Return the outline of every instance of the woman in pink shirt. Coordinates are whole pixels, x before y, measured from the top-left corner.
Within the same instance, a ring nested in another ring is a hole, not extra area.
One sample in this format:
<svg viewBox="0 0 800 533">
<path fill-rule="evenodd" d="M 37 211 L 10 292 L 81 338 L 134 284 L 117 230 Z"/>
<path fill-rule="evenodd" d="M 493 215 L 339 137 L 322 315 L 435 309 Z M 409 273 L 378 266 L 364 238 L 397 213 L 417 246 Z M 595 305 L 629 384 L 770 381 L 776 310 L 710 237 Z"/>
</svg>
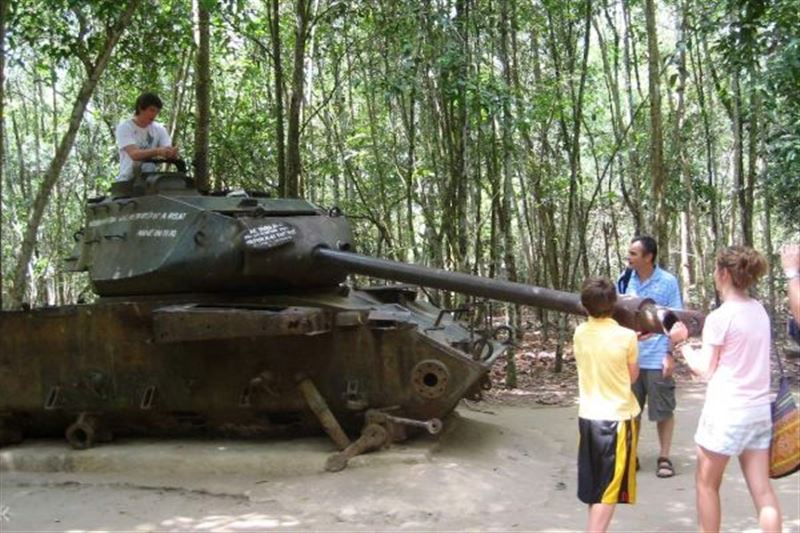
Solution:
<svg viewBox="0 0 800 533">
<path fill-rule="evenodd" d="M 751 248 L 735 246 L 722 250 L 717 256 L 714 280 L 723 304 L 707 316 L 702 335 L 702 348 L 695 348 L 678 344 L 687 338 L 687 330 L 683 324 L 677 323 L 670 332 L 670 338 L 680 350 L 693 371 L 705 377 L 708 383 L 705 401 L 695 437 L 697 448 L 696 494 L 700 531 L 719 531 L 721 519 L 719 490 L 725 469 L 731 456 L 737 456 L 758 514 L 760 528 L 764 531 L 781 531 L 781 514 L 778 501 L 769 481 L 769 449 L 771 437 L 770 389 L 770 350 L 771 338 L 769 318 L 761 304 L 749 296 L 749 290 L 767 270 L 767 263 L 759 253 Z"/>
</svg>

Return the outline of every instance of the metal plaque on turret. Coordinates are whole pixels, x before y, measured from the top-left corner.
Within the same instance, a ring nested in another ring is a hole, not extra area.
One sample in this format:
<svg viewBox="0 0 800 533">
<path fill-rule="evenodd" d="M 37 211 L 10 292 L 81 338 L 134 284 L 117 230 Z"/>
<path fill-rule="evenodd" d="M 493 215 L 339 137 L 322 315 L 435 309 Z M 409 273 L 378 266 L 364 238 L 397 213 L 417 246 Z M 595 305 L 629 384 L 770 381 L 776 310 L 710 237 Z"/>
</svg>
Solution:
<svg viewBox="0 0 800 533">
<path fill-rule="evenodd" d="M 251 227 L 241 236 L 246 247 L 251 249 L 266 250 L 275 248 L 284 245 L 293 241 L 297 231 L 293 226 L 282 222 L 271 222 Z"/>
</svg>

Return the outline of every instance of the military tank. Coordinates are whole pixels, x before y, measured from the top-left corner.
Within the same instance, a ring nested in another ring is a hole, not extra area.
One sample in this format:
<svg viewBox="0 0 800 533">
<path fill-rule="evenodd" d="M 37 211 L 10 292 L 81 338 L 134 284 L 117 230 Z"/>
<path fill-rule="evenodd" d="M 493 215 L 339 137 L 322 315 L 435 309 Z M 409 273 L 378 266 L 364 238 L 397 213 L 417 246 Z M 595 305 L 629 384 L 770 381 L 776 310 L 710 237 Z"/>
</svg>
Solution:
<svg viewBox="0 0 800 533">
<path fill-rule="evenodd" d="M 0 444 L 18 442 L 24 437 L 65 435 L 72 448 L 85 449 L 116 436 L 227 435 L 241 437 L 302 434 L 325 429 L 340 452 L 330 458 L 328 469 L 340 470 L 353 455 L 388 445 L 416 431 L 440 432 L 443 419 L 464 397 L 477 400 L 489 385 L 488 371 L 509 347 L 501 332 L 462 321 L 466 309 L 441 309 L 418 297 L 418 285 L 576 314 L 585 313 L 576 294 L 357 255 L 349 222 L 338 209 L 324 210 L 301 199 L 275 199 L 259 193 L 204 194 L 197 190 L 182 161 L 171 161 L 177 170 L 137 174 L 132 181 L 115 183 L 110 195 L 88 201 L 84 228 L 75 234 L 75 253 L 66 261 L 70 270 L 87 272 L 98 302 L 2 313 L 0 344 Z M 636 330 L 662 332 L 680 318 L 696 333 L 702 327 L 702 315 L 660 308 L 647 300 L 622 297 L 614 315 L 620 323 Z M 343 284 L 351 273 L 404 283 L 356 289 Z"/>
</svg>

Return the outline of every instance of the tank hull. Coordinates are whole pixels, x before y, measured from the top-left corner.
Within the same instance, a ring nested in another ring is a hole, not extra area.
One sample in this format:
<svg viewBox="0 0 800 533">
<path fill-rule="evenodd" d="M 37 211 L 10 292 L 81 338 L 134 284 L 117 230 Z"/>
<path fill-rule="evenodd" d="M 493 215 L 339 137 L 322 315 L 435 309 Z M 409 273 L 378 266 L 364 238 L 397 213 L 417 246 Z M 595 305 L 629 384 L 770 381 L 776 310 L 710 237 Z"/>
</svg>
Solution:
<svg viewBox="0 0 800 533">
<path fill-rule="evenodd" d="M 310 379 L 341 426 L 351 435 L 363 426 L 366 410 L 386 410 L 393 415 L 418 420 L 444 417 L 463 397 L 475 395 L 493 362 L 504 348 L 492 340 L 489 356 L 477 361 L 469 352 L 476 336 L 429 304 L 415 300 L 411 290 L 337 291 L 257 296 L 186 295 L 126 301 L 106 300 L 98 304 L 1 313 L 3 335 L 0 339 L 0 417 L 3 441 L 10 442 L 22 436 L 58 436 L 83 415 L 112 435 L 231 435 L 243 437 L 310 433 L 321 429 L 298 383 Z"/>
</svg>

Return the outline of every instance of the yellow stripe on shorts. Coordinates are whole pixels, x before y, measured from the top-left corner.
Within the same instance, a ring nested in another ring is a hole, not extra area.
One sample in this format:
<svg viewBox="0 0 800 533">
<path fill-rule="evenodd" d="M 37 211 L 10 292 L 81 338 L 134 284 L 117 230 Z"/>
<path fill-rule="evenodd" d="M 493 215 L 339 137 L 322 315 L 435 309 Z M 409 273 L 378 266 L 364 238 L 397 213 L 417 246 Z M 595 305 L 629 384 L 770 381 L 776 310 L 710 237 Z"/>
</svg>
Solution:
<svg viewBox="0 0 800 533">
<path fill-rule="evenodd" d="M 635 503 L 636 495 L 636 454 L 638 439 L 635 420 L 628 420 L 618 424 L 616 444 L 614 475 L 601 499 L 601 503 L 614 504 L 622 502 Z"/>
</svg>

